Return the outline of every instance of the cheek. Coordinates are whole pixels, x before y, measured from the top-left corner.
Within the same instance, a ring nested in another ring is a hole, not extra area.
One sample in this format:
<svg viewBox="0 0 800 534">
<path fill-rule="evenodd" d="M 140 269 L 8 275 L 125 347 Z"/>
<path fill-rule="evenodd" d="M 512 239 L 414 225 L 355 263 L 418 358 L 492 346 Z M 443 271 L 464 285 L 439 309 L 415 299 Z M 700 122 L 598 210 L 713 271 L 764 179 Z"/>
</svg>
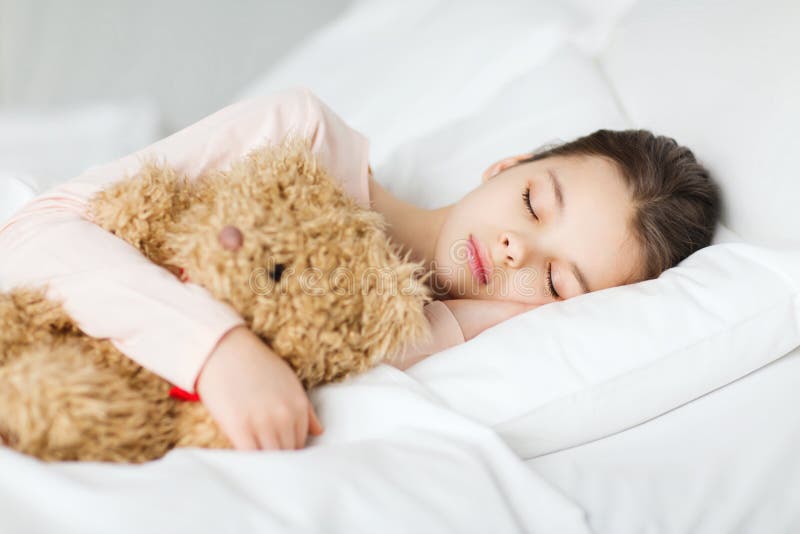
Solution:
<svg viewBox="0 0 800 534">
<path fill-rule="evenodd" d="M 452 252 L 454 248 L 458 248 L 458 243 L 464 240 L 463 233 L 470 230 L 465 229 L 465 220 L 453 218 L 448 218 L 442 226 L 437 240 L 434 252 L 434 257 L 438 266 L 448 266 L 454 264 Z"/>
<path fill-rule="evenodd" d="M 470 233 L 480 232 L 481 222 L 468 216 L 466 212 L 454 209 L 443 223 L 436 241 L 434 252 L 434 259 L 438 268 L 441 272 L 441 276 L 449 279 L 454 278 L 467 262 L 467 240 Z"/>
<path fill-rule="evenodd" d="M 487 220 L 495 218 L 497 214 L 509 210 L 512 206 L 521 207 L 521 199 L 519 204 L 515 203 L 522 193 L 522 189 L 518 189 L 515 185 L 508 183 L 502 183 L 497 182 L 480 190 L 476 190 L 473 195 L 464 198 L 465 203 L 464 208 L 468 217 L 480 217 Z"/>
</svg>

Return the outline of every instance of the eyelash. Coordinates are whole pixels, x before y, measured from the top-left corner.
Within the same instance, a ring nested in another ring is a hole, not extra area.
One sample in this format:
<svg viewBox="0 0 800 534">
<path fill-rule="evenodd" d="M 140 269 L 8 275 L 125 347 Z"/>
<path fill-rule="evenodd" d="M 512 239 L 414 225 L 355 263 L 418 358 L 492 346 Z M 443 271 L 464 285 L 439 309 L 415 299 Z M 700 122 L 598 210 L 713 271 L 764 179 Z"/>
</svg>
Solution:
<svg viewBox="0 0 800 534">
<path fill-rule="evenodd" d="M 556 291 L 553 285 L 552 281 L 551 268 L 552 264 L 548 264 L 547 279 L 547 284 L 549 292 L 550 292 L 550 296 L 556 298 L 560 298 L 560 295 Z"/>
<path fill-rule="evenodd" d="M 547 283 L 546 285 L 551 297 L 560 298 L 560 295 L 556 291 L 553 284 L 552 279 L 552 275 L 551 270 L 552 264 L 548 264 L 547 275 Z M 539 220 L 531 205 L 530 200 L 530 189 L 528 186 L 522 194 L 523 202 L 526 208 L 537 221 Z"/>
<path fill-rule="evenodd" d="M 531 205 L 530 200 L 530 189 L 529 187 L 525 189 L 522 195 L 523 201 L 526 208 L 538 222 L 538 217 L 534 211 Z"/>
</svg>

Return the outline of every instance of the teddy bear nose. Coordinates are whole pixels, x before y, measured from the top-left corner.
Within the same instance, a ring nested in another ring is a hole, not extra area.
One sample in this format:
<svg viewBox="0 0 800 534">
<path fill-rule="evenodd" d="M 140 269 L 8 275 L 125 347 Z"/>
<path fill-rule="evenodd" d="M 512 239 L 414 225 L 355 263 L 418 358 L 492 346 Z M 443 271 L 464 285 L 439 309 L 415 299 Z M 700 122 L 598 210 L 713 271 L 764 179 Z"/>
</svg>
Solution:
<svg viewBox="0 0 800 534">
<path fill-rule="evenodd" d="M 231 225 L 227 225 L 219 232 L 218 239 L 222 246 L 225 250 L 236 251 L 243 245 L 243 236 L 241 231 L 236 227 Z"/>
</svg>

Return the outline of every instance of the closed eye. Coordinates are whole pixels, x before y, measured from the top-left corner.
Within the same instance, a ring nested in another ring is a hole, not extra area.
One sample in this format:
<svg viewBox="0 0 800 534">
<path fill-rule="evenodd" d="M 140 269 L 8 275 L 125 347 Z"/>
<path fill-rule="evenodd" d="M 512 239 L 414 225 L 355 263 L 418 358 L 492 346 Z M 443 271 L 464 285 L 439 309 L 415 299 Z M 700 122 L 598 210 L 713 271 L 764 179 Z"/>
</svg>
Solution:
<svg viewBox="0 0 800 534">
<path fill-rule="evenodd" d="M 554 287 L 552 279 L 552 264 L 548 264 L 547 275 L 546 279 L 548 292 L 551 297 L 557 299 L 561 297 Z"/>
<path fill-rule="evenodd" d="M 553 298 L 559 299 L 560 296 L 554 287 L 552 280 L 551 268 L 552 264 L 548 265 L 546 280 L 546 289 L 548 294 Z M 539 219 L 532 207 L 530 200 L 530 189 L 528 186 L 522 194 L 523 201 L 526 208 L 538 222 Z"/>
<path fill-rule="evenodd" d="M 539 220 L 538 217 L 532 207 L 530 200 L 530 189 L 528 186 L 522 194 L 523 202 L 526 208 L 537 221 Z"/>
</svg>

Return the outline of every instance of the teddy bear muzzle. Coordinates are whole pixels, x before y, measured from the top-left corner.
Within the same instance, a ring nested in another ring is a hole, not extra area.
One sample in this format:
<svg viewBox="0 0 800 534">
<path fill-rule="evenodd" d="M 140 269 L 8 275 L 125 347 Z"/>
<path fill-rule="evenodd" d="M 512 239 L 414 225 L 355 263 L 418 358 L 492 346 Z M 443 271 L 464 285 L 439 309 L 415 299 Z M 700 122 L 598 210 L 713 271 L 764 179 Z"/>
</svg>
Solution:
<svg viewBox="0 0 800 534">
<path fill-rule="evenodd" d="M 219 232 L 218 239 L 223 248 L 230 251 L 236 251 L 242 247 L 244 237 L 241 231 L 235 226 L 227 225 Z"/>
</svg>

